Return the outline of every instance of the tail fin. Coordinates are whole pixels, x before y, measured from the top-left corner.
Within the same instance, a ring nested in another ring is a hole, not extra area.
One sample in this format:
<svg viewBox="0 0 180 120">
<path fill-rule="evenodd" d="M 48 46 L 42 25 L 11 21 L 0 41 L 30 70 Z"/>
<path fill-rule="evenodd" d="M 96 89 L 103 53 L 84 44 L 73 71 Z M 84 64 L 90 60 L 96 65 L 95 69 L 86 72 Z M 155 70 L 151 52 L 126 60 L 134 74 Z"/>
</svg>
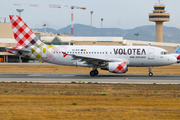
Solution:
<svg viewBox="0 0 180 120">
<path fill-rule="evenodd" d="M 21 16 L 15 15 L 9 15 L 11 23 L 12 23 L 12 27 L 14 35 L 14 36 L 16 43 L 16 47 L 22 47 L 27 49 L 31 49 L 36 46 L 40 46 L 45 44 L 41 42 L 31 30 L 26 24 L 20 17 Z"/>
<path fill-rule="evenodd" d="M 178 47 L 178 49 L 173 53 L 176 54 L 180 54 L 180 47 Z"/>
<path fill-rule="evenodd" d="M 178 47 L 178 49 L 174 52 L 174 56 L 177 57 L 177 63 L 180 63 L 180 47 Z"/>
</svg>

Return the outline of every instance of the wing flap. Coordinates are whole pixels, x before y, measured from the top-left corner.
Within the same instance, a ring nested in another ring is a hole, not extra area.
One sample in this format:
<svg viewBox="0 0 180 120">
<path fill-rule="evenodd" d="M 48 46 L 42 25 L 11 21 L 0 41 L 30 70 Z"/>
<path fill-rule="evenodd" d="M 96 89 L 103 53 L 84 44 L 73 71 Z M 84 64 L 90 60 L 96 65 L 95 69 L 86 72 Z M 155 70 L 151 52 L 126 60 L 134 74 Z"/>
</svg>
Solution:
<svg viewBox="0 0 180 120">
<path fill-rule="evenodd" d="M 89 57 L 87 56 L 76 55 L 72 55 L 68 54 L 74 58 L 72 59 L 77 59 L 75 60 L 80 59 L 82 60 L 80 61 L 102 61 L 107 62 L 112 61 L 105 58 Z"/>
<path fill-rule="evenodd" d="M 73 57 L 73 60 L 79 60 L 77 59 L 81 60 L 78 62 L 83 62 L 84 61 L 88 64 L 100 65 L 105 64 L 108 62 L 112 62 L 117 61 L 119 60 L 113 59 L 101 58 L 89 56 L 77 55 L 71 54 L 67 54 Z"/>
</svg>

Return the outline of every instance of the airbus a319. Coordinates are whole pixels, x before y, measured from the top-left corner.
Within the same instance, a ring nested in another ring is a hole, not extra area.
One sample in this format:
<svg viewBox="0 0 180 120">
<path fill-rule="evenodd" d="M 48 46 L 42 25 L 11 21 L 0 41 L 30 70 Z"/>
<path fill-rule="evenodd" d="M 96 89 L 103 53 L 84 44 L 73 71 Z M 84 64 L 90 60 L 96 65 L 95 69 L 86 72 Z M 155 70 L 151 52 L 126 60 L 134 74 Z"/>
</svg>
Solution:
<svg viewBox="0 0 180 120">
<path fill-rule="evenodd" d="M 173 54 L 169 54 L 166 50 L 161 48 L 149 46 L 87 46 L 71 45 L 73 46 L 65 45 L 47 45 L 40 41 L 26 24 L 18 15 L 10 15 L 10 20 L 12 24 L 12 27 L 16 43 L 16 47 L 12 47 L 6 48 L 7 52 L 18 55 L 20 55 L 27 58 L 41 61 L 59 65 L 73 66 L 92 67 L 92 72 L 91 70 L 89 75 L 94 76 L 98 75 L 98 68 L 103 69 L 101 70 L 106 70 L 112 73 L 125 73 L 128 71 L 128 67 L 149 67 L 149 76 L 153 76 L 151 69 L 151 67 L 160 66 L 164 66 L 173 64 L 177 62 L 178 57 L 178 53 Z"/>
</svg>

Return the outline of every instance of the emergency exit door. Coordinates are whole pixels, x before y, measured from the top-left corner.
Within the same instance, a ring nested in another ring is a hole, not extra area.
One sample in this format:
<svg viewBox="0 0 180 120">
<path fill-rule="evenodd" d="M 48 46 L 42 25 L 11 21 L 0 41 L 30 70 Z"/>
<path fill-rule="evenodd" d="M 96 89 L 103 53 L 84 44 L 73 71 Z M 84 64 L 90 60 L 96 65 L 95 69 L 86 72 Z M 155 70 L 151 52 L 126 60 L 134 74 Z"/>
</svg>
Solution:
<svg viewBox="0 0 180 120">
<path fill-rule="evenodd" d="M 148 51 L 148 59 L 154 59 L 154 49 L 153 48 L 149 48 Z"/>
</svg>

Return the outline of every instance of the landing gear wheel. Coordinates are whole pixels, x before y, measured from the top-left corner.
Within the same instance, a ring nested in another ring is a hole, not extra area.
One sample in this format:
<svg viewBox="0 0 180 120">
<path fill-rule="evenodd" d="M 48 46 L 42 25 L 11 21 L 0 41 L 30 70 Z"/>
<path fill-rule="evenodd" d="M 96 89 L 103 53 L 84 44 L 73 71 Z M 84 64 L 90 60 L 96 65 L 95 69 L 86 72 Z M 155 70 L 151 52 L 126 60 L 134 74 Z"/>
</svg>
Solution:
<svg viewBox="0 0 180 120">
<path fill-rule="evenodd" d="M 153 75 L 153 73 L 151 72 L 149 72 L 149 76 L 152 77 Z"/>
<path fill-rule="evenodd" d="M 94 70 L 96 76 L 97 75 L 99 74 L 98 70 Z"/>
<path fill-rule="evenodd" d="M 91 71 L 90 74 L 90 76 L 95 76 L 96 75 L 95 71 Z"/>
<path fill-rule="evenodd" d="M 95 76 L 99 74 L 98 70 L 93 70 L 90 72 L 90 76 Z"/>
<path fill-rule="evenodd" d="M 152 71 L 151 73 L 152 69 L 151 71 L 151 66 L 149 66 L 149 77 L 152 77 L 153 75 Z"/>
</svg>

